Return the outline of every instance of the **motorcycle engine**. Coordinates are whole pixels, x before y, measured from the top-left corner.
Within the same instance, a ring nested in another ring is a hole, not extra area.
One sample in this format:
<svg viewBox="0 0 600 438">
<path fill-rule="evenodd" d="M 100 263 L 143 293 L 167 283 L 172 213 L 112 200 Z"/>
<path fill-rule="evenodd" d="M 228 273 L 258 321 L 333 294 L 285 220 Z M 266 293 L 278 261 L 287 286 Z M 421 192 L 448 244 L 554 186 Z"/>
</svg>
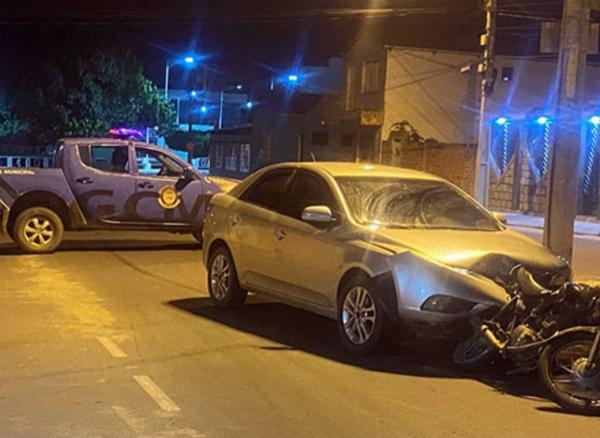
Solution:
<svg viewBox="0 0 600 438">
<path fill-rule="evenodd" d="M 511 346 L 520 346 L 529 344 L 538 341 L 542 339 L 538 332 L 534 330 L 527 324 L 520 324 L 511 332 L 510 343 Z M 523 365 L 532 360 L 536 359 L 538 354 L 536 349 L 531 349 L 513 356 L 513 361 L 518 364 Z"/>
</svg>

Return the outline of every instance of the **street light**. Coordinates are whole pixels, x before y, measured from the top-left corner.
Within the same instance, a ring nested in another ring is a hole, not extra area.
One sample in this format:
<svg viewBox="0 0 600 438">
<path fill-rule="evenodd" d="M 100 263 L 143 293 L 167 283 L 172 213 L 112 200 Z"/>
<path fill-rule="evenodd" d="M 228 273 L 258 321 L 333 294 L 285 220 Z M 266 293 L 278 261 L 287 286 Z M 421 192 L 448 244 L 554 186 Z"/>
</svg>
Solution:
<svg viewBox="0 0 600 438">
<path fill-rule="evenodd" d="M 169 77 L 170 68 L 178 64 L 178 58 L 173 59 L 167 59 L 165 67 L 165 83 L 164 96 L 167 101 L 168 99 Z M 183 63 L 191 66 L 195 64 L 197 59 L 196 57 L 188 55 L 183 58 Z"/>
</svg>

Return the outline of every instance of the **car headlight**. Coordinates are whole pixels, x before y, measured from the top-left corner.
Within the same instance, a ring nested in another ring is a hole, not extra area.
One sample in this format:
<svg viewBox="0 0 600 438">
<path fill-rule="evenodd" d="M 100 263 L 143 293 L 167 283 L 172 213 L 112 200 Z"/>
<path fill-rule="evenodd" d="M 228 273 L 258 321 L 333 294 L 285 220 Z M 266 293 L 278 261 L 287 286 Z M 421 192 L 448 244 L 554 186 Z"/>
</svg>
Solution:
<svg viewBox="0 0 600 438">
<path fill-rule="evenodd" d="M 431 296 L 425 300 L 421 306 L 421 310 L 452 314 L 459 314 L 471 310 L 477 303 L 446 295 L 437 294 Z"/>
</svg>

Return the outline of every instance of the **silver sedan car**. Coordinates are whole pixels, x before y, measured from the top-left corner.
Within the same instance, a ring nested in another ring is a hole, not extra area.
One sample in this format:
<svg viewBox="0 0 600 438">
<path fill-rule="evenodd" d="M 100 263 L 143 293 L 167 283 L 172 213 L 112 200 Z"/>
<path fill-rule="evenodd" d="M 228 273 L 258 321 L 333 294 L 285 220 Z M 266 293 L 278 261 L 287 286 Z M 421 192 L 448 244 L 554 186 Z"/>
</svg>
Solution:
<svg viewBox="0 0 600 438">
<path fill-rule="evenodd" d="M 393 334 L 397 327 L 435 328 L 466 320 L 475 314 L 500 305 L 508 299 L 503 284 L 513 266 L 523 264 L 534 273 L 538 281 L 549 286 L 563 282 L 571 276 L 569 267 L 536 242 L 505 227 L 499 218 L 486 210 L 465 193 L 445 180 L 421 172 L 393 167 L 348 163 L 284 163 L 264 168 L 248 177 L 230 191 L 213 196 L 203 229 L 203 259 L 207 268 L 209 292 L 216 307 L 238 306 L 244 302 L 249 291 L 270 296 L 288 304 L 337 320 L 342 342 L 355 353 L 368 353 L 377 348 L 386 334 Z"/>
</svg>

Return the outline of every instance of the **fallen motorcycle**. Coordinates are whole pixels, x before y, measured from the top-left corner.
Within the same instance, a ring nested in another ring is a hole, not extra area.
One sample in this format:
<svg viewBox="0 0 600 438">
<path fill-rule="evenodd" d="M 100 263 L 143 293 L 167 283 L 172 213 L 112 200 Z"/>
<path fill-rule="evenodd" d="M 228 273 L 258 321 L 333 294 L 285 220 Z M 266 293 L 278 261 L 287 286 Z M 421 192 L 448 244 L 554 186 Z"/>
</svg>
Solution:
<svg viewBox="0 0 600 438">
<path fill-rule="evenodd" d="M 551 394 L 554 400 L 566 410 L 581 414 L 600 415 L 600 287 L 568 282 L 555 291 L 547 290 L 536 282 L 531 273 L 521 266 L 517 266 L 511 271 L 510 279 L 504 285 L 510 297 L 508 302 L 489 318 L 482 314 L 472 321 L 475 331 L 473 335 L 459 343 L 453 354 L 453 361 L 460 366 L 472 368 L 490 361 L 496 355 L 515 364 L 518 370 L 532 371 L 537 368 L 541 381 Z"/>
</svg>

